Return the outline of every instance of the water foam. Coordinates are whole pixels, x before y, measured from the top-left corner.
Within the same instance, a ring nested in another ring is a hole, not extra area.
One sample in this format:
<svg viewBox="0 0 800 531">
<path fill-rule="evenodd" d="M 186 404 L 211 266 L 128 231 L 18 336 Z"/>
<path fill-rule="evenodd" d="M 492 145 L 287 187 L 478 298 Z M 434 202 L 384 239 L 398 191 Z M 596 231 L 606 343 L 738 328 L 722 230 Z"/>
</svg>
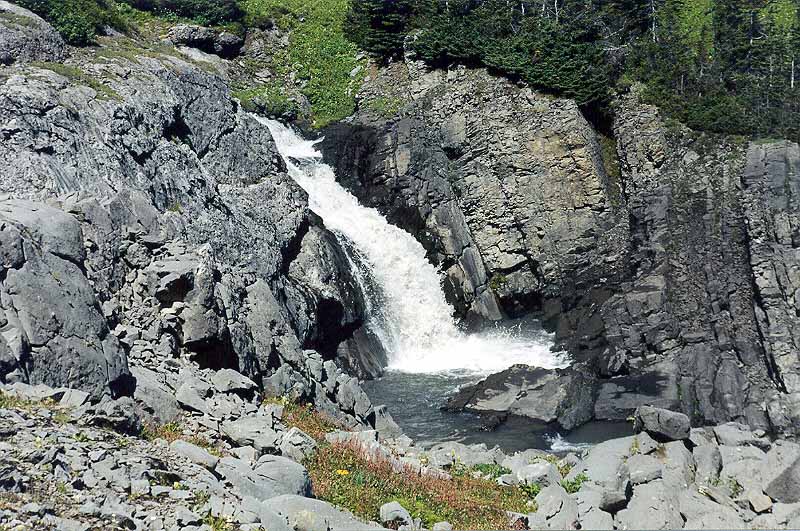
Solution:
<svg viewBox="0 0 800 531">
<path fill-rule="evenodd" d="M 498 372 L 518 363 L 550 368 L 567 366 L 568 362 L 562 355 L 550 352 L 551 338 L 544 334 L 526 337 L 500 330 L 478 334 L 467 334 L 459 329 L 442 290 L 440 272 L 427 260 L 424 248 L 412 235 L 388 222 L 377 210 L 361 205 L 355 197 L 336 182 L 333 170 L 323 162 L 314 142 L 303 138 L 290 128 L 276 121 L 258 119 L 268 126 L 292 178 L 308 193 L 311 210 L 321 217 L 327 227 L 344 241 L 358 280 L 370 300 L 368 325 L 379 338 L 389 357 L 389 369 L 413 373 L 434 373 L 452 371 L 482 373 Z M 378 289 L 368 290 L 373 284 Z"/>
</svg>

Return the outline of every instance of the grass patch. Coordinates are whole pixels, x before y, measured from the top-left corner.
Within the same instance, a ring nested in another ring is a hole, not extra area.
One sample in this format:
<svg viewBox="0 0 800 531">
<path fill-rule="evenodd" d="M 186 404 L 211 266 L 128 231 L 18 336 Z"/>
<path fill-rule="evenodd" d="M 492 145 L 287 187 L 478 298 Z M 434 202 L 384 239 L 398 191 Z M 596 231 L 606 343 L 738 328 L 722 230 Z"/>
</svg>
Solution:
<svg viewBox="0 0 800 531">
<path fill-rule="evenodd" d="M 363 66 L 366 61 L 358 58 L 359 51 L 356 45 L 349 41 L 344 34 L 343 25 L 349 6 L 349 0 L 242 0 L 241 6 L 245 14 L 245 24 L 249 26 L 267 26 L 274 21 L 282 30 L 290 30 L 288 53 L 276 55 L 276 64 L 270 65 L 280 77 L 287 72 L 294 72 L 299 80 L 302 92 L 310 101 L 314 126 L 319 128 L 348 116 L 355 111 L 355 95 L 361 84 L 361 76 L 351 77 L 351 73 L 359 66 Z"/>
<path fill-rule="evenodd" d="M 439 521 L 448 521 L 457 529 L 505 529 L 508 525 L 506 511 L 529 512 L 536 509 L 528 494 L 520 488 L 499 486 L 494 480 L 473 478 L 466 475 L 445 479 L 419 474 L 410 467 L 396 473 L 389 461 L 383 458 L 366 454 L 357 446 L 345 444 L 325 445 L 305 461 L 315 487 L 315 495 L 321 499 L 347 509 L 357 516 L 369 520 L 379 520 L 379 506 L 392 501 L 397 501 L 410 512 L 414 518 L 420 518 L 427 528 Z"/>
<path fill-rule="evenodd" d="M 402 99 L 393 97 L 380 96 L 367 102 L 366 107 L 380 116 L 384 118 L 391 118 L 398 114 L 404 103 Z"/>
<path fill-rule="evenodd" d="M 489 285 L 492 290 L 496 291 L 503 288 L 507 283 L 507 278 L 505 275 L 498 273 L 493 276 L 490 280 Z"/>
<path fill-rule="evenodd" d="M 274 404 L 283 406 L 284 410 L 283 412 L 282 423 L 290 428 L 295 427 L 299 429 L 316 440 L 319 443 L 325 443 L 325 434 L 345 429 L 340 423 L 324 414 L 317 411 L 312 405 L 306 404 L 300 404 L 287 397 L 267 397 L 263 399 L 263 404 Z"/>
<path fill-rule="evenodd" d="M 121 100 L 120 95 L 113 89 L 100 82 L 77 67 L 60 63 L 50 62 L 33 62 L 32 66 L 42 69 L 49 70 L 66 78 L 73 83 L 89 87 L 95 91 L 98 99 L 103 100 L 113 100 L 111 99 Z"/>
<path fill-rule="evenodd" d="M 171 443 L 182 438 L 183 431 L 181 426 L 176 422 L 162 424 L 164 425 L 146 424 L 143 428 L 141 434 L 142 438 L 149 441 L 153 441 L 157 439 L 163 439 L 170 443 Z"/>
</svg>

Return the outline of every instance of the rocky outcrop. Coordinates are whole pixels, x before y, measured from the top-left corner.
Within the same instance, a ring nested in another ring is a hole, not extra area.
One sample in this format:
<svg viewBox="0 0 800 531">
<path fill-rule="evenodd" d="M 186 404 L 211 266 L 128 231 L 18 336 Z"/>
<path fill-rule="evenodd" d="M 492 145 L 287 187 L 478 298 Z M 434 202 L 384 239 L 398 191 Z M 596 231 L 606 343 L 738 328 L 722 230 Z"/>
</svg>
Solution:
<svg viewBox="0 0 800 531">
<path fill-rule="evenodd" d="M 0 0 L 0 65 L 7 65 L 17 62 L 50 61 L 61 61 L 65 56 L 65 43 L 56 30 L 39 17 L 29 11 L 4 0 Z"/>
<path fill-rule="evenodd" d="M 85 272 L 85 252 L 80 225 L 76 219 L 60 210 L 21 200 L 0 200 L 0 373 L 6 382 L 23 382 L 84 390 L 97 399 L 105 395 L 118 396 L 131 393 L 133 387 L 125 353 L 116 337 L 111 334 Z"/>
<path fill-rule="evenodd" d="M 587 363 L 597 381 L 573 399 L 595 403 L 590 418 L 622 421 L 644 404 L 684 411 L 694 424 L 736 421 L 786 434 L 794 433 L 800 411 L 793 383 L 798 374 L 796 292 L 794 191 L 799 160 L 797 145 L 785 142 L 745 143 L 739 139 L 700 134 L 664 121 L 655 107 L 641 104 L 636 88 L 616 102 L 612 141 L 595 133 L 572 102 L 544 96 L 477 70 L 428 71 L 409 59 L 374 71 L 361 93 L 359 110 L 352 120 L 326 130 L 325 155 L 337 166 L 339 179 L 366 203 L 380 208 L 392 221 L 416 235 L 447 275 L 448 294 L 463 317 L 497 319 L 528 312 L 540 318 L 577 362 Z M 508 388 L 517 386 L 509 373 Z M 530 417 L 542 417 L 533 406 Z M 496 389 L 506 385 L 495 378 Z"/>
<path fill-rule="evenodd" d="M 176 45 L 182 45 L 198 49 L 204 52 L 218 55 L 223 58 L 230 59 L 238 55 L 244 43 L 242 38 L 226 31 L 219 31 L 208 27 L 186 24 L 178 24 L 170 29 L 167 35 L 167 39 Z"/>
<path fill-rule="evenodd" d="M 267 127 L 242 110 L 212 63 L 203 63 L 172 48 L 111 36 L 95 49 L 73 49 L 65 65 L 15 63 L 0 76 L 0 157 L 4 195 L 32 203 L 4 202 L 3 233 L 12 249 L 24 248 L 3 263 L 2 306 L 6 312 L 0 380 L 80 387 L 99 396 L 104 388 L 117 395 L 130 366 L 145 391 L 126 386 L 149 416 L 162 421 L 175 416 L 176 404 L 168 396 L 177 394 L 179 406 L 206 415 L 214 412 L 202 403 L 208 390 L 187 385 L 186 375 L 198 370 L 236 369 L 263 389 L 321 403 L 320 407 L 349 425 L 369 424 L 374 411 L 356 381 L 345 378 L 333 361 L 341 353 L 350 357 L 339 365 L 359 367 L 359 330 L 364 320 L 362 299 L 335 238 L 308 210 L 307 196 L 288 175 Z M 337 406 L 340 395 L 347 398 L 344 409 Z M 29 283 L 35 266 L 38 285 Z M 56 348 L 57 364 L 48 350 Z"/>
</svg>

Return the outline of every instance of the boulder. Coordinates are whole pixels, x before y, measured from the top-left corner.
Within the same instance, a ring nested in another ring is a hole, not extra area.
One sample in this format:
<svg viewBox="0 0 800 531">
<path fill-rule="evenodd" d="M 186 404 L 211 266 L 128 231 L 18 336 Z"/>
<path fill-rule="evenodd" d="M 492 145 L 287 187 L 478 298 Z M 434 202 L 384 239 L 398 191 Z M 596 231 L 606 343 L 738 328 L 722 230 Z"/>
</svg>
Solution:
<svg viewBox="0 0 800 531">
<path fill-rule="evenodd" d="M 538 508 L 537 512 L 528 514 L 528 526 L 533 529 L 543 529 L 564 530 L 577 529 L 579 523 L 577 502 L 559 485 L 553 485 L 543 488 L 535 499 Z"/>
<path fill-rule="evenodd" d="M 567 369 L 550 370 L 522 365 L 516 365 L 504 371 L 492 375 L 475 385 L 462 387 L 457 394 L 449 399 L 445 409 L 452 411 L 469 411 L 482 413 L 501 412 L 532 419 L 545 424 L 556 423 L 563 428 L 569 430 L 581 425 L 592 418 L 596 380 L 587 370 L 578 366 Z"/>
<path fill-rule="evenodd" d="M 274 430 L 273 419 L 270 417 L 254 416 L 247 416 L 235 420 L 222 423 L 221 428 L 222 433 L 233 442 L 240 446 L 252 446 L 260 453 L 268 453 L 278 451 L 280 446 L 280 435 Z"/>
<path fill-rule="evenodd" d="M 298 462 L 302 462 L 304 458 L 312 454 L 315 450 L 317 446 L 316 441 L 310 436 L 295 426 L 281 436 L 280 450 L 281 455 L 288 457 Z"/>
<path fill-rule="evenodd" d="M 167 38 L 177 45 L 183 45 L 198 49 L 208 53 L 219 55 L 221 57 L 230 59 L 238 55 L 245 41 L 236 35 L 225 31 L 221 32 L 212 28 L 202 26 L 186 24 L 178 24 L 169 29 Z"/>
<path fill-rule="evenodd" d="M 116 337 L 111 334 L 105 319 L 99 310 L 100 305 L 84 269 L 85 252 L 81 227 L 75 218 L 58 209 L 38 203 L 19 200 L 0 201 L 0 327 L 0 377 L 6 382 L 42 383 L 54 388 L 63 387 L 86 391 L 95 400 L 106 394 L 114 397 L 133 393 L 133 381 L 128 368 L 127 357 Z"/>
<path fill-rule="evenodd" d="M 550 462 L 543 461 L 524 466 L 516 471 L 516 475 L 519 481 L 527 485 L 538 485 L 541 487 L 547 487 L 553 485 L 559 485 L 562 478 L 557 468 Z"/>
<path fill-rule="evenodd" d="M 662 477 L 662 463 L 654 457 L 646 455 L 637 454 L 630 457 L 627 461 L 627 467 L 629 471 L 631 484 L 636 485 L 649 482 Z"/>
<path fill-rule="evenodd" d="M 408 511 L 399 504 L 401 503 L 394 501 L 382 505 L 379 510 L 381 524 L 382 522 L 385 527 L 398 528 L 405 525 L 410 526 L 414 525 L 413 519 Z"/>
<path fill-rule="evenodd" d="M 650 435 L 660 440 L 672 441 L 688 439 L 690 434 L 691 425 L 688 417 L 684 414 L 650 406 L 641 406 L 634 412 L 634 430 L 637 432 L 646 431 Z"/>
<path fill-rule="evenodd" d="M 65 43 L 57 31 L 40 17 L 25 9 L 4 0 L 0 0 L 0 65 L 8 65 L 16 62 L 25 63 L 37 61 L 61 62 L 65 56 Z"/>
<path fill-rule="evenodd" d="M 221 369 L 212 375 L 211 380 L 216 390 L 221 393 L 241 393 L 247 395 L 251 394 L 258 387 L 253 381 L 236 371 L 231 369 Z"/>
<path fill-rule="evenodd" d="M 626 508 L 618 512 L 614 519 L 615 528 L 621 530 L 645 529 L 650 530 L 661 530 L 682 529 L 684 525 L 679 508 L 678 499 L 679 492 L 669 487 L 661 480 L 657 480 L 634 487 L 632 496 Z"/>
<path fill-rule="evenodd" d="M 800 502 L 800 452 L 800 445 L 787 441 L 777 441 L 766 455 L 766 459 L 759 468 L 763 490 L 772 500 L 782 503 L 793 503 Z"/>
<path fill-rule="evenodd" d="M 311 483 L 306 469 L 301 465 L 289 459 L 278 456 L 263 456 L 256 464 L 253 470 L 247 462 L 231 457 L 225 457 L 219 460 L 215 471 L 227 480 L 241 496 L 247 496 L 263 501 L 286 494 L 305 496 L 311 495 Z"/>
<path fill-rule="evenodd" d="M 183 440 L 177 440 L 170 443 L 170 448 L 176 453 L 186 458 L 195 463 L 205 467 L 210 470 L 214 469 L 219 461 L 219 458 L 211 454 L 204 449 Z"/>
<path fill-rule="evenodd" d="M 284 495 L 271 498 L 263 504 L 268 509 L 287 518 L 290 526 L 295 531 L 373 531 L 381 528 L 376 524 L 369 525 L 355 518 L 351 513 L 336 508 L 330 504 L 323 501 L 294 495 Z"/>
</svg>

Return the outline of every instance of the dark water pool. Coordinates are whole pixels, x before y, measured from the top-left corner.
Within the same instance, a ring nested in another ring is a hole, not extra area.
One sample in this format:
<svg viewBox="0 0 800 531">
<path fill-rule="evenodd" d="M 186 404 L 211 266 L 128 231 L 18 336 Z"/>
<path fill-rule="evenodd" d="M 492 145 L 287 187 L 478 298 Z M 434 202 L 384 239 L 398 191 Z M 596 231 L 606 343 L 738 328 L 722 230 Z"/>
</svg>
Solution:
<svg viewBox="0 0 800 531">
<path fill-rule="evenodd" d="M 493 431 L 484 430 L 485 422 L 477 415 L 466 413 L 448 413 L 439 409 L 460 386 L 477 382 L 479 377 L 457 373 L 441 374 L 410 374 L 390 371 L 381 378 L 364 383 L 364 388 L 373 403 L 387 405 L 392 416 L 408 436 L 424 447 L 445 441 L 458 441 L 466 444 L 485 443 L 490 447 L 498 444 L 506 453 L 532 448 L 561 452 L 574 451 L 605 440 L 632 434 L 630 424 L 622 422 L 609 423 L 593 422 L 565 434 L 546 426 L 542 426 L 523 418 L 512 417 Z"/>
</svg>

